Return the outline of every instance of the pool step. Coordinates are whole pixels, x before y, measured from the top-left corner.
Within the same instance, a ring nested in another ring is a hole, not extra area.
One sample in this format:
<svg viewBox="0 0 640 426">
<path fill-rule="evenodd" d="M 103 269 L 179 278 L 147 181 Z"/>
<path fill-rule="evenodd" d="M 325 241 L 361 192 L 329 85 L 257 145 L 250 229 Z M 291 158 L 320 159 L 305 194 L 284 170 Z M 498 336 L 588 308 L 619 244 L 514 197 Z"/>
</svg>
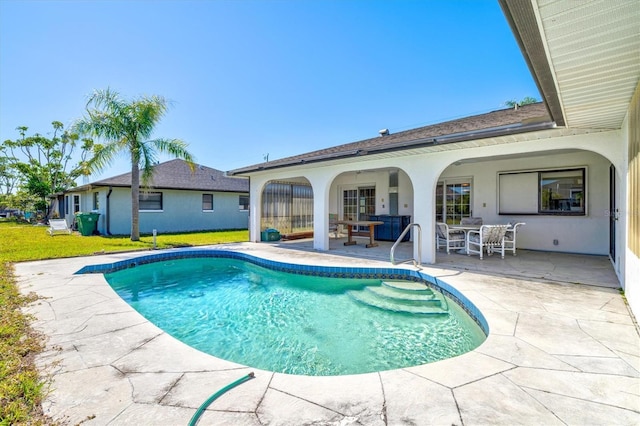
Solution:
<svg viewBox="0 0 640 426">
<path fill-rule="evenodd" d="M 448 314 L 448 306 L 436 294 L 433 290 L 420 283 L 395 281 L 388 285 L 389 282 L 385 282 L 380 286 L 368 286 L 361 290 L 353 290 L 348 292 L 350 297 L 360 303 L 376 308 L 389 311 L 423 315 L 443 315 Z"/>
<path fill-rule="evenodd" d="M 412 281 L 408 281 L 398 280 L 397 281 L 391 280 L 382 281 L 382 286 L 395 289 L 400 291 L 419 292 L 429 292 L 433 293 L 433 291 L 423 283 L 416 282 Z"/>
<path fill-rule="evenodd" d="M 380 297 L 400 301 L 432 304 L 436 303 L 440 305 L 440 301 L 436 296 L 432 290 L 427 288 L 427 291 L 419 290 L 421 291 L 399 291 L 393 288 L 382 286 L 369 286 L 364 289 L 365 291 L 373 293 Z"/>
</svg>

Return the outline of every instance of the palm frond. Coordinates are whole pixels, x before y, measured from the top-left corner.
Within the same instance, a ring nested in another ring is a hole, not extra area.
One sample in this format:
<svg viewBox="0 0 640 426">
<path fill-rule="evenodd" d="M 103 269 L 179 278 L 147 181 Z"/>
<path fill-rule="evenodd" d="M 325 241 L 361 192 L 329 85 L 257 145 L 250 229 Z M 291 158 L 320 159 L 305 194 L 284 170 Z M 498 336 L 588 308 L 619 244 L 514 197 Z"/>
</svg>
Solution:
<svg viewBox="0 0 640 426">
<path fill-rule="evenodd" d="M 169 154 L 174 157 L 185 160 L 189 165 L 192 170 L 195 170 L 195 159 L 191 153 L 187 149 L 188 145 L 183 141 L 179 139 L 168 139 L 160 138 L 162 139 L 157 139 L 147 142 L 154 145 L 156 149 L 160 152 Z"/>
</svg>

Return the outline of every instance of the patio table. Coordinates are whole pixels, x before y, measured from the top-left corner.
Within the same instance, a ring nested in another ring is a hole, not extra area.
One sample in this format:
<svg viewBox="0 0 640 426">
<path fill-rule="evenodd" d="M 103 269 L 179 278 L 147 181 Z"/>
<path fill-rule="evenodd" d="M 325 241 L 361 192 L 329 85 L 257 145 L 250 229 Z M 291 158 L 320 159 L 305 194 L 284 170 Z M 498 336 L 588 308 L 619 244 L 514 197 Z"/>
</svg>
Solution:
<svg viewBox="0 0 640 426">
<path fill-rule="evenodd" d="M 464 232 L 465 236 L 465 247 L 464 247 L 457 251 L 459 255 L 460 254 L 467 254 L 466 243 L 467 236 L 467 232 L 471 230 L 479 230 L 482 225 L 467 225 L 455 224 L 453 225 L 448 225 L 450 229 L 462 230 Z"/>
<path fill-rule="evenodd" d="M 335 222 L 338 224 L 347 225 L 348 234 L 348 238 L 344 245 L 354 245 L 358 243 L 353 240 L 353 236 L 368 236 L 370 240 L 369 244 L 366 244 L 365 248 L 376 247 L 378 246 L 374 239 L 374 226 L 380 225 L 384 223 L 383 221 L 360 221 L 343 220 Z M 353 226 L 368 226 L 369 230 L 368 232 L 353 231 Z"/>
<path fill-rule="evenodd" d="M 452 229 L 457 229 L 465 231 L 465 233 L 469 230 L 479 230 L 481 226 L 482 225 L 465 225 L 455 224 L 453 225 L 447 225 Z"/>
</svg>

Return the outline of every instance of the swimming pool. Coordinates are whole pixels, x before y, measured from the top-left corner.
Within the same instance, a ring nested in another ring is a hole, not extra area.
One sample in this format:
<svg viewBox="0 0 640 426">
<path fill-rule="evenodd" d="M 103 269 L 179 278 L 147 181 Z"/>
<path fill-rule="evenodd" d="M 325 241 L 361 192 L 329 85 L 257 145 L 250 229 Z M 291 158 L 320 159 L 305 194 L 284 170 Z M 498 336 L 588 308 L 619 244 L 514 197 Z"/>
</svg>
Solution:
<svg viewBox="0 0 640 426">
<path fill-rule="evenodd" d="M 400 269 L 311 267 L 268 261 L 241 253 L 212 250 L 170 255 L 146 256 L 109 265 L 99 265 L 80 272 L 104 272 L 107 280 L 120 296 L 149 320 L 178 339 L 206 353 L 252 367 L 292 374 L 313 375 L 342 375 L 394 369 L 427 363 L 462 354 L 480 345 L 487 336 L 486 321 L 468 301 L 460 300 L 461 295 L 439 287 L 447 285 L 416 271 Z"/>
</svg>

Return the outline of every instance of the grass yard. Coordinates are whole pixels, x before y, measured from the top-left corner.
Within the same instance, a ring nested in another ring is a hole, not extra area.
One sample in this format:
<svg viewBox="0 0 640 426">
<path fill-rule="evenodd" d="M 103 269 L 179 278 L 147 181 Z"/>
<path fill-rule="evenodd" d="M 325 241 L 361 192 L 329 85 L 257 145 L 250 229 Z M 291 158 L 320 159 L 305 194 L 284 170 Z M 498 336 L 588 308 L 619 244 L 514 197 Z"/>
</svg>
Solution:
<svg viewBox="0 0 640 426">
<path fill-rule="evenodd" d="M 23 313 L 22 308 L 38 298 L 34 295 L 23 296 L 19 291 L 13 273 L 13 263 L 17 262 L 91 255 L 121 251 L 148 250 L 153 249 L 153 236 L 142 236 L 140 241 L 132 242 L 128 236 L 82 236 L 76 232 L 71 235 L 59 234 L 52 237 L 47 232 L 47 227 L 17 223 L 13 221 L 0 221 L 0 425 L 55 425 L 55 422 L 43 415 L 40 405 L 46 394 L 48 377 L 41 377 L 35 366 L 34 358 L 45 346 L 45 336 L 41 336 L 30 327 L 31 317 Z M 156 245 L 158 249 L 248 241 L 248 230 L 237 230 L 175 234 L 161 234 L 156 237 Z"/>
</svg>

